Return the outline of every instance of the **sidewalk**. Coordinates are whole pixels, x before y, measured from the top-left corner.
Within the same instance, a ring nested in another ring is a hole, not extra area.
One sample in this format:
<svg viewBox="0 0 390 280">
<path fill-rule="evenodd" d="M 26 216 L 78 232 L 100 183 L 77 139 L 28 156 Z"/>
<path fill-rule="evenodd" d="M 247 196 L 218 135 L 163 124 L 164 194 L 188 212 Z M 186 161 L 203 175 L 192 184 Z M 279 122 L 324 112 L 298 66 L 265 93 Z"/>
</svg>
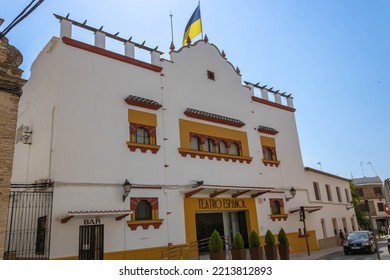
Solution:
<svg viewBox="0 0 390 280">
<path fill-rule="evenodd" d="M 340 246 L 336 246 L 334 247 L 328 248 L 320 250 L 312 251 L 310 251 L 310 255 L 309 257 L 307 252 L 303 252 L 290 254 L 290 260 L 315 260 L 320 259 L 324 256 L 337 252 L 342 252 L 344 247 Z M 383 247 L 379 250 L 380 254 L 381 260 L 390 260 L 390 255 L 388 251 L 387 246 L 386 246 L 384 247 Z M 377 242 L 383 243 L 387 243 L 387 239 L 383 238 L 379 238 Z"/>
<path fill-rule="evenodd" d="M 308 256 L 308 252 L 304 252 L 294 253 L 290 254 L 290 260 L 315 260 L 321 258 L 321 257 L 332 253 L 339 252 L 343 250 L 343 247 L 341 246 L 334 246 L 336 247 L 326 248 L 326 249 L 310 251 L 310 256 Z"/>
</svg>

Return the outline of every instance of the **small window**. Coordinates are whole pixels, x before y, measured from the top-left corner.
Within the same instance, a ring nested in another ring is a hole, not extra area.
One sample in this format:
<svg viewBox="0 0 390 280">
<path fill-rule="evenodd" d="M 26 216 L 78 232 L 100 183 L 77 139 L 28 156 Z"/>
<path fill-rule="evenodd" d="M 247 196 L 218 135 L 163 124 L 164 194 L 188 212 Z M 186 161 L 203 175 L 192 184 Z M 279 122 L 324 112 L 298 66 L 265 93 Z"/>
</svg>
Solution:
<svg viewBox="0 0 390 280">
<path fill-rule="evenodd" d="M 320 194 L 319 185 L 317 182 L 313 182 L 313 186 L 315 195 L 315 200 L 321 200 Z"/>
<path fill-rule="evenodd" d="M 138 220 L 148 220 L 152 219 L 152 211 L 151 206 L 149 202 L 145 200 L 141 200 L 137 205 L 135 216 L 135 219 Z"/>
<path fill-rule="evenodd" d="M 378 210 L 379 211 L 383 212 L 384 210 L 384 203 L 380 202 L 378 204 L 377 202 Z"/>
<path fill-rule="evenodd" d="M 219 153 L 222 154 L 227 154 L 228 152 L 228 150 L 225 142 L 224 141 L 220 141 L 219 146 Z"/>
<path fill-rule="evenodd" d="M 276 200 L 275 199 L 272 203 L 272 214 L 279 215 L 277 214 L 281 214 L 281 211 L 280 202 Z"/>
<path fill-rule="evenodd" d="M 136 143 L 147 144 L 151 143 L 150 142 L 149 134 L 147 130 L 143 128 L 137 128 L 135 136 L 136 139 Z"/>
<path fill-rule="evenodd" d="M 213 140 L 210 138 L 208 138 L 205 142 L 204 147 L 204 151 L 206 152 L 210 152 L 215 153 L 215 148 Z"/>
<path fill-rule="evenodd" d="M 232 143 L 230 147 L 230 155 L 234 155 L 238 156 L 240 155 L 239 153 L 239 149 L 237 144 L 236 143 Z"/>
<path fill-rule="evenodd" d="M 273 160 L 273 152 L 271 148 L 267 147 L 264 150 L 264 159 L 267 160 Z"/>
<path fill-rule="evenodd" d="M 332 201 L 332 196 L 331 192 L 330 185 L 325 185 L 327 194 L 328 201 Z"/>
<path fill-rule="evenodd" d="M 348 203 L 350 202 L 350 198 L 348 189 L 345 189 L 346 198 Z"/>
<path fill-rule="evenodd" d="M 336 191 L 338 200 L 338 202 L 342 202 L 342 196 L 341 198 L 340 188 L 338 187 L 336 187 Z"/>
<path fill-rule="evenodd" d="M 190 140 L 190 149 L 193 150 L 201 151 L 202 150 L 201 147 L 200 139 L 198 137 L 194 136 L 192 136 Z"/>
<path fill-rule="evenodd" d="M 382 196 L 383 195 L 382 192 L 382 188 L 380 187 L 374 187 L 374 192 L 376 196 Z"/>
<path fill-rule="evenodd" d="M 207 76 L 209 80 L 211 80 L 215 81 L 215 76 L 214 72 L 207 70 Z"/>
</svg>

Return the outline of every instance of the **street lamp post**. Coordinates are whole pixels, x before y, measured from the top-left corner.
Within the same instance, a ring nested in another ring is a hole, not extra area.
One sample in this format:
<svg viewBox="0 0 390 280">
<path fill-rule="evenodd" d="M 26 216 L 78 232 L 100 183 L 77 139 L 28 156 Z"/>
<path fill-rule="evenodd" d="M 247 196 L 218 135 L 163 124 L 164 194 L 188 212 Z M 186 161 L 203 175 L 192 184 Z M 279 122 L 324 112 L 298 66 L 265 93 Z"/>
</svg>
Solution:
<svg viewBox="0 0 390 280">
<path fill-rule="evenodd" d="M 309 246 L 308 237 L 306 226 L 305 219 L 305 213 L 304 206 L 301 206 L 300 209 L 300 221 L 304 222 L 303 223 L 304 229 L 304 233 L 306 244 L 308 256 L 310 256 L 310 250 Z"/>
</svg>

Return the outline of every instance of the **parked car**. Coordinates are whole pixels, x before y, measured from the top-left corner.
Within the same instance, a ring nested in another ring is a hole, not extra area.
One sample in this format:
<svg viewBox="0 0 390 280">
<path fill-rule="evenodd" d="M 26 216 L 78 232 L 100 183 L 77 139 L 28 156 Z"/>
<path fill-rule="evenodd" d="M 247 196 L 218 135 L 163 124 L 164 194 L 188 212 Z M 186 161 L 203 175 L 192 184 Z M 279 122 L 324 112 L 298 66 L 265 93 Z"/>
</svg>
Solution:
<svg viewBox="0 0 390 280">
<path fill-rule="evenodd" d="M 354 232 L 349 232 L 346 237 L 344 244 L 343 243 L 344 254 L 347 255 L 350 253 L 355 252 L 373 253 L 377 250 L 376 247 L 373 234 L 369 231 L 352 231 Z"/>
</svg>

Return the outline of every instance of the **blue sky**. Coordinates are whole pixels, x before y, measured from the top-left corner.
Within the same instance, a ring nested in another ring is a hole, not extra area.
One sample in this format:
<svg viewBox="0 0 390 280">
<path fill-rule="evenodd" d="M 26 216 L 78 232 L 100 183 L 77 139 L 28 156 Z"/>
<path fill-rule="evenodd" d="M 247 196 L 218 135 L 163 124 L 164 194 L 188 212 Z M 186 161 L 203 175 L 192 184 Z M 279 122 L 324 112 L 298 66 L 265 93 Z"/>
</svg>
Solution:
<svg viewBox="0 0 390 280">
<path fill-rule="evenodd" d="M 201 0 L 201 10 L 204 34 L 208 35 L 210 42 L 224 50 L 229 61 L 241 69 L 242 80 L 269 86 L 293 94 L 302 154 L 305 165 L 348 178 L 377 175 L 384 179 L 390 177 L 390 165 L 387 161 L 390 156 L 390 131 L 389 126 L 390 112 L 387 108 L 390 103 L 390 1 L 384 0 L 235 0 Z M 47 0 L 7 35 L 9 41 L 23 53 L 24 61 L 21 67 L 24 71 L 24 78 L 29 79 L 31 65 L 40 51 L 52 36 L 59 36 L 59 24 L 53 13 L 65 16 L 70 12 L 70 18 L 81 22 L 87 19 L 87 24 L 96 27 L 104 26 L 105 32 L 118 33 L 125 38 L 133 36 L 133 41 L 142 43 L 146 39 L 146 46 L 157 47 L 165 53 L 163 57 L 169 58 L 169 47 L 171 40 L 170 11 L 173 15 L 174 43 L 179 48 L 185 27 L 198 2 L 194 0 L 73 0 L 61 1 Z M 0 0 L 1 7 L 0 18 L 6 19 L 0 29 L 4 29 L 31 0 Z"/>
</svg>

